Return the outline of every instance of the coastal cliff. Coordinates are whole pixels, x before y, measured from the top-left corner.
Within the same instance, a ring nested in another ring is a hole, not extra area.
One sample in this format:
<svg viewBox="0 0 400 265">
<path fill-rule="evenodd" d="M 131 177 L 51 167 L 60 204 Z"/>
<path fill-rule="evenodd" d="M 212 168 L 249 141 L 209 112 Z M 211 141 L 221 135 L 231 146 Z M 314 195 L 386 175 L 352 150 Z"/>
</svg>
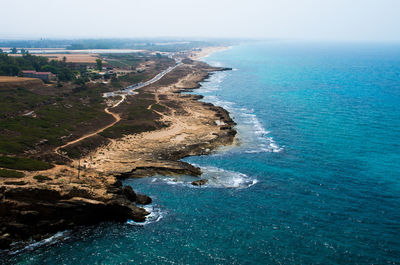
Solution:
<svg viewBox="0 0 400 265">
<path fill-rule="evenodd" d="M 40 240 L 57 232 L 73 228 L 77 226 L 94 224 L 103 221 L 125 221 L 129 219 L 139 222 L 144 221 L 148 212 L 135 204 L 140 203 L 146 203 L 150 198 L 143 199 L 144 195 L 138 195 L 128 186 L 123 188 L 120 181 L 113 177 L 85 176 L 80 178 L 67 174 L 62 177 L 40 181 L 27 178 L 15 182 L 9 181 L 2 185 L 0 189 L 0 224 L 1 228 L 0 249 L 9 248 L 12 242 L 28 242 L 34 240 Z"/>
<path fill-rule="evenodd" d="M 203 63 L 191 60 L 181 65 L 157 82 L 137 91 L 136 95 L 128 96 L 124 103 L 111 110 L 121 118 L 117 124 L 96 137 L 106 138 L 105 144 L 92 150 L 86 150 L 85 156 L 64 165 L 58 165 L 51 169 L 33 172 L 24 171 L 25 177 L 17 179 L 0 179 L 0 209 L 1 221 L 0 248 L 7 249 L 14 242 L 21 241 L 25 243 L 40 240 L 60 231 L 83 225 L 93 224 L 104 221 L 125 221 L 129 219 L 139 222 L 143 221 L 149 213 L 138 205 L 151 203 L 151 199 L 144 195 L 138 195 L 129 187 L 123 187 L 119 179 L 157 175 L 184 175 L 201 176 L 201 169 L 179 160 L 187 156 L 210 154 L 216 147 L 232 144 L 235 136 L 234 123 L 225 109 L 199 101 L 203 97 L 182 93 L 200 87 L 199 83 L 207 79 L 212 72 L 230 69 L 213 67 Z M 140 128 L 136 134 L 131 131 L 117 131 L 122 128 Z M 80 142 L 71 147 L 81 151 Z M 136 109 L 132 118 L 131 106 L 142 109 Z"/>
<path fill-rule="evenodd" d="M 202 96 L 184 93 L 200 87 L 200 82 L 207 79 L 213 72 L 230 70 L 226 68 L 212 67 L 204 63 L 193 61 L 189 64 L 184 64 L 178 67 L 158 82 L 137 91 L 138 95 L 128 98 L 126 104 L 122 104 L 112 111 L 119 113 L 122 118 L 121 124 L 128 123 L 130 118 L 126 113 L 126 108 L 132 105 L 139 106 L 138 99 L 146 97 L 146 102 L 143 109 L 150 110 L 158 116 L 157 121 L 162 125 L 160 129 L 133 134 L 126 134 L 99 148 L 82 158 L 82 163 L 88 171 L 98 172 L 123 177 L 143 177 L 151 175 L 192 175 L 197 176 L 201 175 L 200 169 L 179 160 L 187 156 L 202 155 L 208 154 L 218 147 L 232 144 L 236 135 L 235 124 L 225 109 L 200 101 Z M 78 166 L 77 161 L 73 165 Z"/>
</svg>

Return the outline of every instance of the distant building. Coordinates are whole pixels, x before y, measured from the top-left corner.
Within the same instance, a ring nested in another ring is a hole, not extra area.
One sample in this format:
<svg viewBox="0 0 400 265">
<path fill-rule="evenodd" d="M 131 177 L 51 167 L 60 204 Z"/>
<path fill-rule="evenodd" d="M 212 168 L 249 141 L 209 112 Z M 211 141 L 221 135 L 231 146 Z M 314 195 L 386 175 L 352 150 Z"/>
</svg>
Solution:
<svg viewBox="0 0 400 265">
<path fill-rule="evenodd" d="M 42 79 L 42 80 L 46 81 L 50 81 L 55 80 L 56 76 L 50 72 L 38 72 L 30 70 L 24 70 L 23 72 L 22 70 L 23 76 L 23 77 L 36 78 Z"/>
</svg>

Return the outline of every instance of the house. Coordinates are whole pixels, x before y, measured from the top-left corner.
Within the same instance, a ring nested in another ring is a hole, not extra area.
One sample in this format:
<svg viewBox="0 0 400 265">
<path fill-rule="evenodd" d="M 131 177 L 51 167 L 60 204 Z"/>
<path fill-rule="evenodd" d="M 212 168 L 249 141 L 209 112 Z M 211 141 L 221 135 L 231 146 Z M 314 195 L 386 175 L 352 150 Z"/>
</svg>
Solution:
<svg viewBox="0 0 400 265">
<path fill-rule="evenodd" d="M 23 77 L 37 78 L 41 79 L 45 81 L 50 81 L 55 80 L 56 76 L 50 72 L 38 72 L 30 70 L 24 70 L 23 72 L 22 70 Z"/>
</svg>

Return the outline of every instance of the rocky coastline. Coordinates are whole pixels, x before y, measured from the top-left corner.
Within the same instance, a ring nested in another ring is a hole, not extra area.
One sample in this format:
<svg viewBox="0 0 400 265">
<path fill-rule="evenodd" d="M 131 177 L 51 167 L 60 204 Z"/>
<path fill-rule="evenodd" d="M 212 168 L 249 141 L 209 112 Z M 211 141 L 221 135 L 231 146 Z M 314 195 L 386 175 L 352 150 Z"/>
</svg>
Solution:
<svg viewBox="0 0 400 265">
<path fill-rule="evenodd" d="M 50 236 L 56 232 L 74 228 L 77 226 L 88 225 L 104 221 L 126 221 L 128 218 L 138 222 L 144 221 L 146 217 L 149 213 L 136 204 L 147 204 L 152 201 L 147 195 L 137 194 L 128 186 L 122 187 L 122 183 L 117 180 L 108 180 L 100 181 L 96 178 L 97 186 L 75 185 L 66 185 L 55 188 L 32 184 L 32 185 L 20 187 L 4 186 L 0 188 L 0 196 L 1 203 L 0 214 L 2 217 L 0 222 L 2 231 L 0 239 L 0 249 L 10 248 L 13 242 L 21 242 L 13 247 L 17 247 L 31 241 L 37 241 Z"/>
<path fill-rule="evenodd" d="M 153 95 L 156 102 L 147 108 L 157 113 L 165 127 L 156 131 L 139 133 L 112 140 L 104 146 L 98 148 L 85 157 L 66 165 L 57 165 L 52 169 L 39 172 L 27 172 L 25 177 L 15 182 L 0 181 L 0 213 L 1 217 L 0 249 L 16 248 L 28 243 L 46 238 L 57 232 L 79 226 L 94 224 L 104 221 L 115 221 L 124 222 L 129 219 L 139 222 L 144 221 L 149 213 L 140 206 L 151 203 L 151 198 L 145 195 L 136 194 L 130 186 L 123 187 L 120 180 L 128 178 L 161 175 L 184 175 L 201 176 L 201 169 L 179 160 L 188 156 L 210 154 L 216 147 L 233 144 L 236 133 L 233 121 L 225 109 L 199 101 L 202 97 L 183 93 L 199 87 L 201 82 L 207 79 L 213 72 L 231 70 L 227 68 L 218 68 L 196 61 L 191 61 L 179 67 L 158 82 L 142 89 L 136 97 L 142 94 Z M 38 181 L 37 174 L 48 178 L 48 181 Z M 123 106 L 114 110 L 123 116 Z M 203 185 L 207 181 L 200 181 L 195 184 Z"/>
</svg>

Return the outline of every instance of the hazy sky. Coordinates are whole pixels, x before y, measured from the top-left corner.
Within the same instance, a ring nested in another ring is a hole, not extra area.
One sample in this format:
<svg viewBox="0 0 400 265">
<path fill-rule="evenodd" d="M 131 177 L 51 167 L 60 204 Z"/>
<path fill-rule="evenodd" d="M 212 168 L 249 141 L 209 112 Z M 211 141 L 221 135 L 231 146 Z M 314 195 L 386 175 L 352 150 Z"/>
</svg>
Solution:
<svg viewBox="0 0 400 265">
<path fill-rule="evenodd" d="M 400 0 L 211 0 L 85 0 L 1 0 L 0 31 L 0 38 L 12 38 L 97 37 L 164 37 L 168 36 L 189 37 L 241 37 L 352 40 L 373 40 L 380 41 L 391 40 L 400 41 Z"/>
</svg>

